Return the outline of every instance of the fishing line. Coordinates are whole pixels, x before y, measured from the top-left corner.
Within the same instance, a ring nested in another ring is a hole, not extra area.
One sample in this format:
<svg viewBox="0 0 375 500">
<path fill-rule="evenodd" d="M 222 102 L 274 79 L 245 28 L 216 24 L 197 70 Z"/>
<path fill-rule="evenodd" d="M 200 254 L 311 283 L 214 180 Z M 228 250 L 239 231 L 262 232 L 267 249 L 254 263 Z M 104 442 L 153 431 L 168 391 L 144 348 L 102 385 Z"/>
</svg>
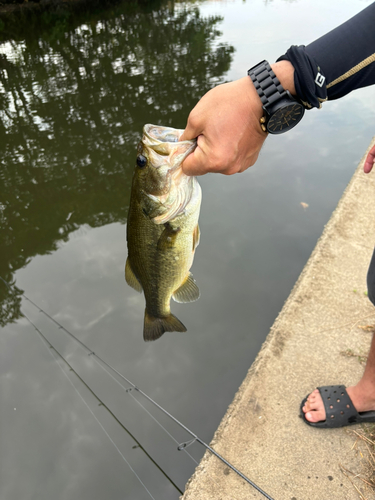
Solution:
<svg viewBox="0 0 375 500">
<path fill-rule="evenodd" d="M 157 463 L 137 439 L 125 426 L 114 413 L 85 381 L 65 358 L 51 343 L 34 323 L 33 323 L 24 312 L 21 313 L 43 339 L 50 349 L 53 349 L 69 368 L 99 402 L 116 421 L 127 434 L 134 440 L 137 445 L 168 480 L 178 491 L 179 493 L 183 494 L 183 492 Z M 142 481 L 121 452 L 108 433 L 77 389 L 66 373 L 59 364 L 60 368 L 71 384 L 105 433 L 124 460 L 151 497 L 155 500 L 154 498 Z M 56 361 L 58 360 L 54 357 Z"/>
<path fill-rule="evenodd" d="M 178 450 L 180 451 L 180 447 L 181 445 L 168 431 L 147 409 L 131 392 L 132 391 L 127 390 L 128 394 L 132 397 L 135 402 L 140 405 L 143 410 L 161 427 L 164 431 L 178 446 Z M 104 371 L 105 370 L 112 378 L 112 379 L 119 383 L 121 388 L 126 390 L 122 384 L 114 378 L 112 374 L 105 369 L 106 368 L 100 365 Z M 184 450 L 187 455 L 194 461 L 197 466 L 199 464 L 198 463 L 190 453 L 186 450 Z"/>
<path fill-rule="evenodd" d="M 70 332 L 30 299 L 23 292 L 23 295 L 31 304 L 52 321 L 61 329 L 88 351 L 88 356 L 93 356 L 94 359 L 98 360 L 99 364 L 105 366 L 132 387 L 136 391 L 140 393 L 144 397 L 189 434 L 193 437 L 193 440 L 179 445 L 177 449 L 186 451 L 186 447 L 196 441 L 197 441 L 232 470 L 266 498 L 269 500 L 274 500 L 270 496 L 246 476 L 212 448 L 166 410 L 123 375 L 116 369 L 110 365 L 73 334 Z M 0 276 L 0 278 L 10 289 L 10 285 Z M 131 394 L 131 391 L 120 384 L 127 392 Z M 110 375 L 111 375 L 106 369 L 105 371 Z"/>
<path fill-rule="evenodd" d="M 88 352 L 88 356 L 93 356 L 93 358 L 100 367 L 120 386 L 122 390 L 129 394 L 133 399 L 163 430 L 178 446 L 179 451 L 186 447 L 181 447 L 180 443 L 169 432 L 146 408 L 136 397 L 132 394 L 130 389 L 123 386 L 121 382 L 116 378 L 115 378 L 111 372 L 107 370 L 106 366 L 116 373 L 128 383 L 133 386 L 134 390 L 138 390 L 131 382 L 126 379 L 117 371 L 98 356 L 87 346 L 74 335 L 47 313 L 36 304 L 23 293 L 24 298 L 32 304 L 36 308 L 48 318 L 53 321 L 56 325 L 71 337 L 83 347 Z M 199 464 L 190 453 L 186 449 L 185 452 L 191 459 L 197 466 Z M 0 276 L 0 279 L 4 280 Z"/>
<path fill-rule="evenodd" d="M 95 353 L 74 335 L 52 317 L 39 306 L 29 298 L 28 298 L 23 291 L 22 296 L 29 302 L 37 309 L 58 326 L 58 329 L 61 329 L 78 343 L 88 352 L 88 356 L 92 356 L 96 363 L 119 385 L 121 389 L 131 396 L 134 401 L 140 406 L 178 446 L 178 450 L 183 449 L 178 441 L 169 432 L 147 409 L 132 393 L 130 389 L 125 387 L 118 379 L 114 377 L 112 373 L 108 371 L 106 367 L 102 363 L 106 364 L 103 360 L 101 364 L 98 357 Z M 190 453 L 185 449 L 184 450 L 185 452 L 196 465 L 198 465 L 198 463 Z M 0 275 L 0 279 L 6 284 L 6 285 L 10 290 L 11 286 Z M 114 368 L 107 365 L 112 371 L 117 372 Z M 119 372 L 118 375 L 123 378 Z M 22 315 L 24 313 L 21 311 Z"/>
</svg>

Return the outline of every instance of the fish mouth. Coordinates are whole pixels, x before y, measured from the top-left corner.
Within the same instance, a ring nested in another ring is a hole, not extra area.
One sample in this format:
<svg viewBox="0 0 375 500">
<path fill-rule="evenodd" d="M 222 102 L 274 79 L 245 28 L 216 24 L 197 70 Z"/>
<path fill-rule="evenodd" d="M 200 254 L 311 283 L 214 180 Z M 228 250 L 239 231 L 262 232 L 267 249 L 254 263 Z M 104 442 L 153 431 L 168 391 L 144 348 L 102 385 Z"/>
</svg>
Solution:
<svg viewBox="0 0 375 500">
<path fill-rule="evenodd" d="M 167 142 L 171 143 L 178 142 L 179 138 L 182 134 L 183 130 L 171 128 L 169 127 L 159 126 L 151 124 L 146 124 L 143 129 L 144 133 L 150 142 L 154 142 L 156 143 L 163 142 L 163 143 Z"/>
<path fill-rule="evenodd" d="M 159 195 L 154 195 L 150 193 L 145 193 L 147 197 L 163 208 L 163 212 L 152 219 L 155 224 L 163 224 L 173 219 L 185 211 L 193 196 L 198 184 L 195 177 L 186 175 L 182 170 L 181 165 L 187 156 L 193 152 L 197 145 L 197 140 L 178 141 L 184 130 L 150 124 L 146 124 L 143 129 L 142 143 L 147 150 L 150 163 L 154 169 L 159 169 L 161 179 L 164 175 L 168 179 L 169 185 L 169 191 Z"/>
<path fill-rule="evenodd" d="M 143 136 L 142 141 L 146 148 L 150 149 L 155 153 L 163 157 L 169 157 L 167 162 L 170 166 L 170 171 L 173 172 L 178 169 L 189 154 L 193 152 L 197 145 L 197 140 L 178 141 L 184 131 L 183 129 L 178 129 L 150 124 L 146 124 L 143 129 Z M 153 167 L 157 168 L 161 166 L 158 161 Z"/>
</svg>

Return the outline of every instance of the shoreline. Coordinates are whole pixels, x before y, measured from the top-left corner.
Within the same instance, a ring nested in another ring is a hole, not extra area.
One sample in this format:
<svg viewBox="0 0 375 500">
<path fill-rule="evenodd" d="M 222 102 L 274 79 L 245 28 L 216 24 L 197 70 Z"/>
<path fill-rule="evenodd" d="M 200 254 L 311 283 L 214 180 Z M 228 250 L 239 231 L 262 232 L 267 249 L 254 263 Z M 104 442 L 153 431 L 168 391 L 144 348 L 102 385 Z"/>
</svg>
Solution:
<svg viewBox="0 0 375 500">
<path fill-rule="evenodd" d="M 299 414 L 302 399 L 317 386 L 338 384 L 351 385 L 361 377 L 364 366 L 357 359 L 357 353 L 367 353 L 373 332 L 362 328 L 375 323 L 375 310 L 366 295 L 366 275 L 375 240 L 375 204 L 373 199 L 375 190 L 375 172 L 365 175 L 363 171 L 364 155 L 301 274 L 273 325 L 260 351 L 222 420 L 210 444 L 213 448 L 275 500 L 320 500 L 325 497 L 334 500 L 355 500 L 360 497 L 355 488 L 369 494 L 365 484 L 359 480 L 356 486 L 342 468 L 360 475 L 366 459 L 366 450 L 360 451 L 362 458 L 358 458 L 356 439 L 351 431 L 358 429 L 359 425 L 335 429 L 318 429 L 305 424 Z M 265 497 L 207 451 L 187 485 L 182 500 L 239 499 Z"/>
</svg>

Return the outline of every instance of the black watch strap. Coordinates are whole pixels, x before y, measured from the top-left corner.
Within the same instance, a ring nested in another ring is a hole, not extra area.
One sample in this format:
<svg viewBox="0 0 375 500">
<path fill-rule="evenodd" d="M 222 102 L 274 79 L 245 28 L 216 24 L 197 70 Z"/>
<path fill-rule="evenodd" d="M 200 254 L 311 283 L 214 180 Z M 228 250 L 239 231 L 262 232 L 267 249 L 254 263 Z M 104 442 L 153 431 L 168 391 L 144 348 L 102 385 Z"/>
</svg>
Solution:
<svg viewBox="0 0 375 500">
<path fill-rule="evenodd" d="M 260 126 L 263 131 L 267 133 L 278 134 L 283 133 L 289 130 L 299 123 L 304 114 L 304 109 L 301 103 L 282 87 L 279 80 L 271 68 L 268 62 L 264 60 L 252 68 L 248 70 L 248 74 L 251 78 L 261 101 L 263 109 L 265 113 L 260 119 Z"/>
<path fill-rule="evenodd" d="M 262 105 L 266 107 L 279 99 L 286 94 L 286 92 L 268 63 L 268 61 L 264 60 L 248 70 L 248 74 L 252 80 L 254 85 L 261 100 Z"/>
</svg>

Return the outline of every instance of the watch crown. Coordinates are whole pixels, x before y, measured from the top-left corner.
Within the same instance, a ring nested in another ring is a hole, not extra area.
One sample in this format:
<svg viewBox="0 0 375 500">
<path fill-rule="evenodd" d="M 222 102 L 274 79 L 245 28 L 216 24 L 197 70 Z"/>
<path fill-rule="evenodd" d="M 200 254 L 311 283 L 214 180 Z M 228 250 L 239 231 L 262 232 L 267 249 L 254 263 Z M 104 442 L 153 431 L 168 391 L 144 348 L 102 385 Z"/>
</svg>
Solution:
<svg viewBox="0 0 375 500">
<path fill-rule="evenodd" d="M 264 132 L 267 132 L 267 129 L 265 125 L 263 124 L 261 124 L 261 127 Z"/>
<path fill-rule="evenodd" d="M 260 119 L 260 123 L 265 123 L 266 121 L 266 117 L 264 116 L 263 115 Z"/>
</svg>

